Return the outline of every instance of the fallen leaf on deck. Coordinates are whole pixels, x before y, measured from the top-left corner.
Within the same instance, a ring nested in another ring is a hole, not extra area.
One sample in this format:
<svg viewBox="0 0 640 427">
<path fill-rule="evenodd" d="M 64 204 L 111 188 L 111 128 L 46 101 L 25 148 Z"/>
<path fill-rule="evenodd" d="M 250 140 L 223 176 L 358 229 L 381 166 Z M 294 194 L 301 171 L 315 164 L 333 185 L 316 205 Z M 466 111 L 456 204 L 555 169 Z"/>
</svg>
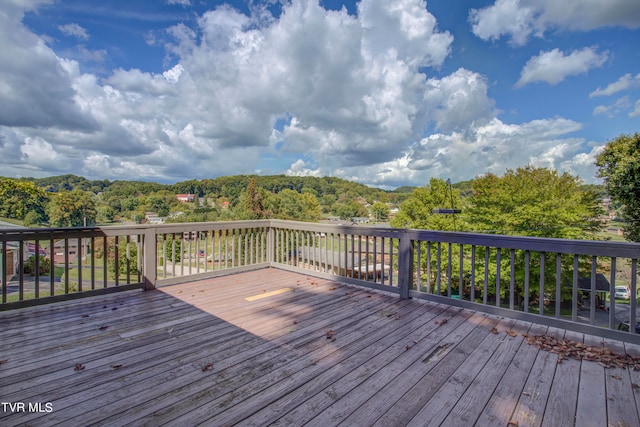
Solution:
<svg viewBox="0 0 640 427">
<path fill-rule="evenodd" d="M 635 390 L 639 389 L 640 387 L 637 383 L 632 383 L 632 388 Z"/>
<path fill-rule="evenodd" d="M 112 310 L 113 311 L 119 309 L 117 307 L 113 307 Z"/>
<path fill-rule="evenodd" d="M 297 320 L 294 320 L 293 323 L 294 325 L 298 323 Z"/>
<path fill-rule="evenodd" d="M 85 368 L 85 366 L 83 364 L 77 363 L 75 366 L 74 370 L 77 371 L 84 370 Z"/>
<path fill-rule="evenodd" d="M 330 287 L 329 290 L 330 291 L 336 290 L 338 288 L 334 287 Z"/>
<path fill-rule="evenodd" d="M 213 364 L 208 364 L 204 366 L 203 365 L 202 370 L 203 372 L 206 371 L 212 370 L 213 368 Z"/>
<path fill-rule="evenodd" d="M 0 360 L 0 365 L 4 364 L 8 362 L 8 359 L 4 359 L 6 360 Z"/>
<path fill-rule="evenodd" d="M 519 424 L 518 421 L 509 421 L 507 425 L 507 427 L 514 426 L 514 427 L 518 427 Z"/>
<path fill-rule="evenodd" d="M 406 345 L 405 350 L 408 350 L 412 348 L 412 346 L 410 345 Z"/>
<path fill-rule="evenodd" d="M 91 317 L 87 314 L 81 316 L 84 318 L 86 318 Z"/>
<path fill-rule="evenodd" d="M 99 327 L 99 330 L 105 330 L 110 326 L 106 325 L 104 326 Z"/>
<path fill-rule="evenodd" d="M 113 364 L 109 366 L 111 367 L 110 368 L 114 370 L 121 368 L 124 365 L 120 364 Z"/>
<path fill-rule="evenodd" d="M 333 330 L 328 330 L 326 333 L 326 337 L 327 339 L 331 339 L 334 338 L 335 334 L 335 331 Z"/>
<path fill-rule="evenodd" d="M 611 375 L 611 377 L 618 380 L 622 380 L 622 376 L 618 375 Z"/>
<path fill-rule="evenodd" d="M 494 326 L 491 330 L 492 333 L 494 334 L 498 334 L 499 332 L 497 328 L 495 327 Z"/>
<path fill-rule="evenodd" d="M 439 326 L 441 326 L 447 323 L 448 319 L 444 318 L 446 319 L 439 320 L 441 321 L 436 321 L 435 323 Z"/>
<path fill-rule="evenodd" d="M 539 350 L 548 351 L 557 354 L 563 359 L 572 358 L 578 360 L 584 360 L 596 362 L 601 366 L 606 369 L 617 367 L 621 368 L 632 367 L 637 370 L 640 370 L 640 358 L 632 356 L 628 354 L 619 354 L 608 348 L 601 346 L 589 346 L 585 344 L 567 339 L 559 339 L 548 335 L 530 336 L 526 335 L 525 339 L 528 344 L 536 346 Z"/>
<path fill-rule="evenodd" d="M 506 332 L 509 336 L 514 337 L 518 336 L 517 335 L 517 333 L 511 330 Z"/>
</svg>

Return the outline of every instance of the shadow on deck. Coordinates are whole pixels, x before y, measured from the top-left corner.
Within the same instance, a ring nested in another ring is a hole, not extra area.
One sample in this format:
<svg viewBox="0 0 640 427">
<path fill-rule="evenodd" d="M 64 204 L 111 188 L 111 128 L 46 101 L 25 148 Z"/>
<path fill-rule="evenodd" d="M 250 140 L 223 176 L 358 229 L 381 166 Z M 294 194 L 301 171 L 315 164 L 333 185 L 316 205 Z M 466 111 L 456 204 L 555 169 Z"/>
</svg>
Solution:
<svg viewBox="0 0 640 427">
<path fill-rule="evenodd" d="M 183 425 L 340 425 L 509 425 L 513 426 L 544 425 L 640 425 L 637 391 L 640 373 L 630 368 L 607 368 L 596 362 L 567 359 L 558 364 L 558 355 L 527 344 L 523 334 L 563 337 L 599 347 L 604 344 L 616 352 L 640 355 L 638 346 L 424 301 L 402 300 L 395 296 L 272 268 L 165 287 L 149 292 L 131 291 L 0 313 L 3 338 L 0 354 L 0 384 L 3 406 L 0 418 L 1 425 Z"/>
</svg>

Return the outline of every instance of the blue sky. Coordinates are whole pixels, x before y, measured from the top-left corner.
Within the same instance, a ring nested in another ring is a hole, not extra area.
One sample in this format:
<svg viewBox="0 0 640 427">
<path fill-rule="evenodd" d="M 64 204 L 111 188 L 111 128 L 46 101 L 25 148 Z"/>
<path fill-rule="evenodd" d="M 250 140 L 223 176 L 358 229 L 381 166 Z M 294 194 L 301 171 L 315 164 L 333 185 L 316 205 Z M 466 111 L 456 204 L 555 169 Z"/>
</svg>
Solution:
<svg viewBox="0 0 640 427">
<path fill-rule="evenodd" d="M 640 3 L 636 0 L 475 0 L 364 0 L 357 2 L 298 0 L 285 1 L 115 0 L 3 0 L 0 16 L 0 176 L 46 176 L 71 173 L 94 179 L 138 179 L 168 182 L 240 174 L 274 174 L 335 176 L 385 188 L 403 185 L 424 185 L 432 176 L 460 182 L 488 172 L 497 173 L 529 164 L 577 174 L 586 182 L 597 182 L 594 157 L 605 143 L 621 134 L 640 132 Z"/>
</svg>

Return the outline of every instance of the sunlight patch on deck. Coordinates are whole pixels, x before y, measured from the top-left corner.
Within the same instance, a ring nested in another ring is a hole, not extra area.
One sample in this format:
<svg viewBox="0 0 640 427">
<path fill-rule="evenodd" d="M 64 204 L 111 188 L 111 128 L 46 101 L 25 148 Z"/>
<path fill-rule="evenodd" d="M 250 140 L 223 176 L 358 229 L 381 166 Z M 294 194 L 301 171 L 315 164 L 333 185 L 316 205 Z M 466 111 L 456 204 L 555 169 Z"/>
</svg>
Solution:
<svg viewBox="0 0 640 427">
<path fill-rule="evenodd" d="M 253 301 L 265 298 L 272 296 L 278 295 L 283 293 L 290 292 L 294 290 L 293 288 L 288 287 L 268 292 L 267 292 L 249 297 L 245 298 L 246 301 Z"/>
</svg>

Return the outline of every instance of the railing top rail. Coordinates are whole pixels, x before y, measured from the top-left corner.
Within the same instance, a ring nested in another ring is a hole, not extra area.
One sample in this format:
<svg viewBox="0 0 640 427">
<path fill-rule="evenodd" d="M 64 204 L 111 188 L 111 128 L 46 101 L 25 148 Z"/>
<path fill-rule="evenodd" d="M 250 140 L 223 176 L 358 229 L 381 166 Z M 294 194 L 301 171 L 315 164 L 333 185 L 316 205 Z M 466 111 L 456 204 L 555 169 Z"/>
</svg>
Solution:
<svg viewBox="0 0 640 427">
<path fill-rule="evenodd" d="M 321 233 L 333 233 L 375 237 L 398 238 L 405 237 L 415 241 L 427 241 L 535 251 L 597 256 L 633 258 L 640 258 L 640 243 L 561 239 L 461 232 L 441 231 L 346 225 L 322 224 L 281 220 L 247 220 L 245 221 L 236 221 L 142 225 L 129 225 L 94 227 L 30 229 L 12 228 L 0 229 L 0 241 L 41 240 L 67 238 L 78 238 L 98 236 L 110 236 L 126 234 L 143 234 L 153 229 L 156 234 L 198 231 L 239 229 L 272 227 Z"/>
</svg>

